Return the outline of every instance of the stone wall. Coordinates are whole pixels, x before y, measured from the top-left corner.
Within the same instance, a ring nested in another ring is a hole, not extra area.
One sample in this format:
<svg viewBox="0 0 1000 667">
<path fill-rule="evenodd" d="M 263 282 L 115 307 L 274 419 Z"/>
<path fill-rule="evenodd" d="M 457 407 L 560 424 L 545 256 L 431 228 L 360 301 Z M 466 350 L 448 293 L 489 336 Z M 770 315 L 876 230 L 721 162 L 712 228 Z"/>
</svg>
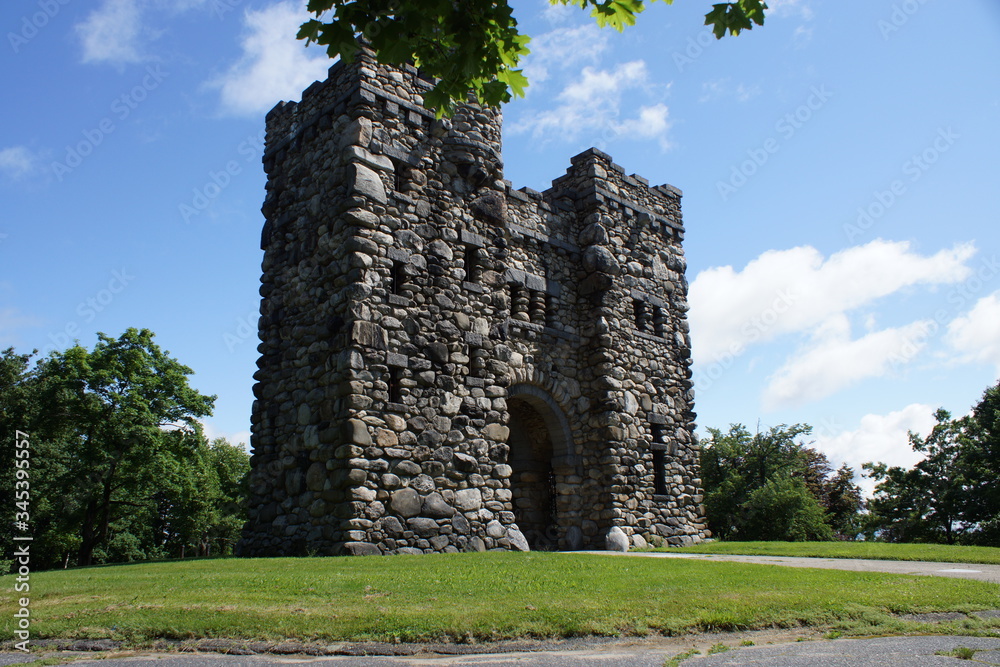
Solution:
<svg viewBox="0 0 1000 667">
<path fill-rule="evenodd" d="M 635 546 L 655 542 L 682 544 L 706 538 L 694 431 L 679 191 L 627 174 L 594 148 L 573 158 L 569 170 L 544 193 L 514 188 L 502 176 L 499 111 L 468 105 L 442 121 L 423 108 L 421 95 L 431 86 L 413 67 L 388 68 L 362 53 L 354 64 L 335 64 L 328 79 L 305 90 L 301 103 L 280 103 L 267 117 L 265 218 L 259 360 L 254 393 L 250 515 L 239 550 L 242 555 L 361 554 L 508 549 L 603 548 L 610 529 L 619 527 Z"/>
</svg>

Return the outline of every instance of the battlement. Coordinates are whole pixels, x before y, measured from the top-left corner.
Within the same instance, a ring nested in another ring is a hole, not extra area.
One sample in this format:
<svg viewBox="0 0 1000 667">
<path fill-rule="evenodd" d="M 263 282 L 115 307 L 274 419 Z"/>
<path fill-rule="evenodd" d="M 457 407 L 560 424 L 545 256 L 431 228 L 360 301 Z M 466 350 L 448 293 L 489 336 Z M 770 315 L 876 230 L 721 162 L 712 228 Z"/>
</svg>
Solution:
<svg viewBox="0 0 1000 667">
<path fill-rule="evenodd" d="M 494 549 L 602 548 L 610 542 L 686 544 L 706 537 L 695 439 L 680 191 L 630 174 L 597 148 L 581 152 L 545 192 L 515 188 L 503 178 L 500 111 L 469 104 L 439 121 L 421 105 L 430 84 L 414 67 L 388 68 L 363 51 L 354 63 L 331 66 L 329 79 L 307 88 L 300 103 L 280 103 L 267 116 L 260 340 L 252 435 L 251 506 L 240 552 L 246 555 L 406 553 Z"/>
</svg>

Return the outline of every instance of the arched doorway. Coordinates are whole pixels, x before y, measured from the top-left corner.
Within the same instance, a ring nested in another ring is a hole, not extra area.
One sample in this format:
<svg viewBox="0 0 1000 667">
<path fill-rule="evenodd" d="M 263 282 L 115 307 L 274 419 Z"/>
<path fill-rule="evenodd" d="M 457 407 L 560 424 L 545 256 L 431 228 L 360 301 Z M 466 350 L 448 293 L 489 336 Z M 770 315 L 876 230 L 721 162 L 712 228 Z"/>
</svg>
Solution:
<svg viewBox="0 0 1000 667">
<path fill-rule="evenodd" d="M 510 388 L 507 401 L 509 414 L 508 460 L 513 472 L 510 480 L 515 519 L 532 550 L 557 550 L 560 545 L 560 502 L 557 485 L 562 475 L 571 474 L 575 458 L 570 453 L 570 434 L 566 417 L 547 393 L 533 385 L 516 385 Z"/>
<path fill-rule="evenodd" d="M 532 550 L 552 550 L 556 548 L 558 539 L 555 479 L 552 467 L 552 442 L 543 418 L 527 401 L 514 399 L 507 404 L 510 413 L 509 460 L 512 470 L 511 487 L 515 518 L 519 528 L 526 538 Z"/>
</svg>

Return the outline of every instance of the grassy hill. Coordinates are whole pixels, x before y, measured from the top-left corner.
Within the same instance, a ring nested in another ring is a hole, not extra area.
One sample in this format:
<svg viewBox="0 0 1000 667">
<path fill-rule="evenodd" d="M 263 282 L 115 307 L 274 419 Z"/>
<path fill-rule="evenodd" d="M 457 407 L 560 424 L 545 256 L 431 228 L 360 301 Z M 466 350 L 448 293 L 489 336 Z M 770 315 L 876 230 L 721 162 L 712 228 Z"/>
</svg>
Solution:
<svg viewBox="0 0 1000 667">
<path fill-rule="evenodd" d="M 921 626 L 894 618 L 893 613 L 990 609 L 1000 607 L 1000 585 L 972 581 L 881 574 L 783 568 L 773 566 L 574 554 L 488 552 L 468 554 L 351 558 L 216 559 L 134 564 L 34 573 L 31 577 L 32 637 L 111 638 L 138 644 L 157 638 L 202 638 L 405 641 L 491 639 L 522 637 L 666 633 L 811 625 L 858 633 L 919 631 Z M 13 628 L 14 596 L 5 596 L 0 607 L 0 632 L 10 638 Z M 961 621 L 967 631 L 1000 626 L 1000 619 Z M 12 591 L 12 577 L 0 577 L 0 586 Z"/>
</svg>

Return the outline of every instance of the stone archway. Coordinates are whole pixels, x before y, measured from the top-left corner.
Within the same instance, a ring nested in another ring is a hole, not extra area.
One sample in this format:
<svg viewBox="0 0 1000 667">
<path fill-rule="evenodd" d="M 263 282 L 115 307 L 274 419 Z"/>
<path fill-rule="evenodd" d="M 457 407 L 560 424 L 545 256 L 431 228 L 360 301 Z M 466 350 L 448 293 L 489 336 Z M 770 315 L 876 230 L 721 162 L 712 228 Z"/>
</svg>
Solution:
<svg viewBox="0 0 1000 667">
<path fill-rule="evenodd" d="M 513 472 L 510 480 L 515 519 L 532 550 L 557 550 L 560 546 L 560 539 L 566 528 L 566 522 L 560 511 L 559 482 L 565 475 L 575 473 L 576 468 L 568 423 L 562 411 L 548 394 L 534 385 L 512 385 L 508 395 L 509 426 L 510 432 L 508 440 L 509 454 L 508 460 Z"/>
</svg>

